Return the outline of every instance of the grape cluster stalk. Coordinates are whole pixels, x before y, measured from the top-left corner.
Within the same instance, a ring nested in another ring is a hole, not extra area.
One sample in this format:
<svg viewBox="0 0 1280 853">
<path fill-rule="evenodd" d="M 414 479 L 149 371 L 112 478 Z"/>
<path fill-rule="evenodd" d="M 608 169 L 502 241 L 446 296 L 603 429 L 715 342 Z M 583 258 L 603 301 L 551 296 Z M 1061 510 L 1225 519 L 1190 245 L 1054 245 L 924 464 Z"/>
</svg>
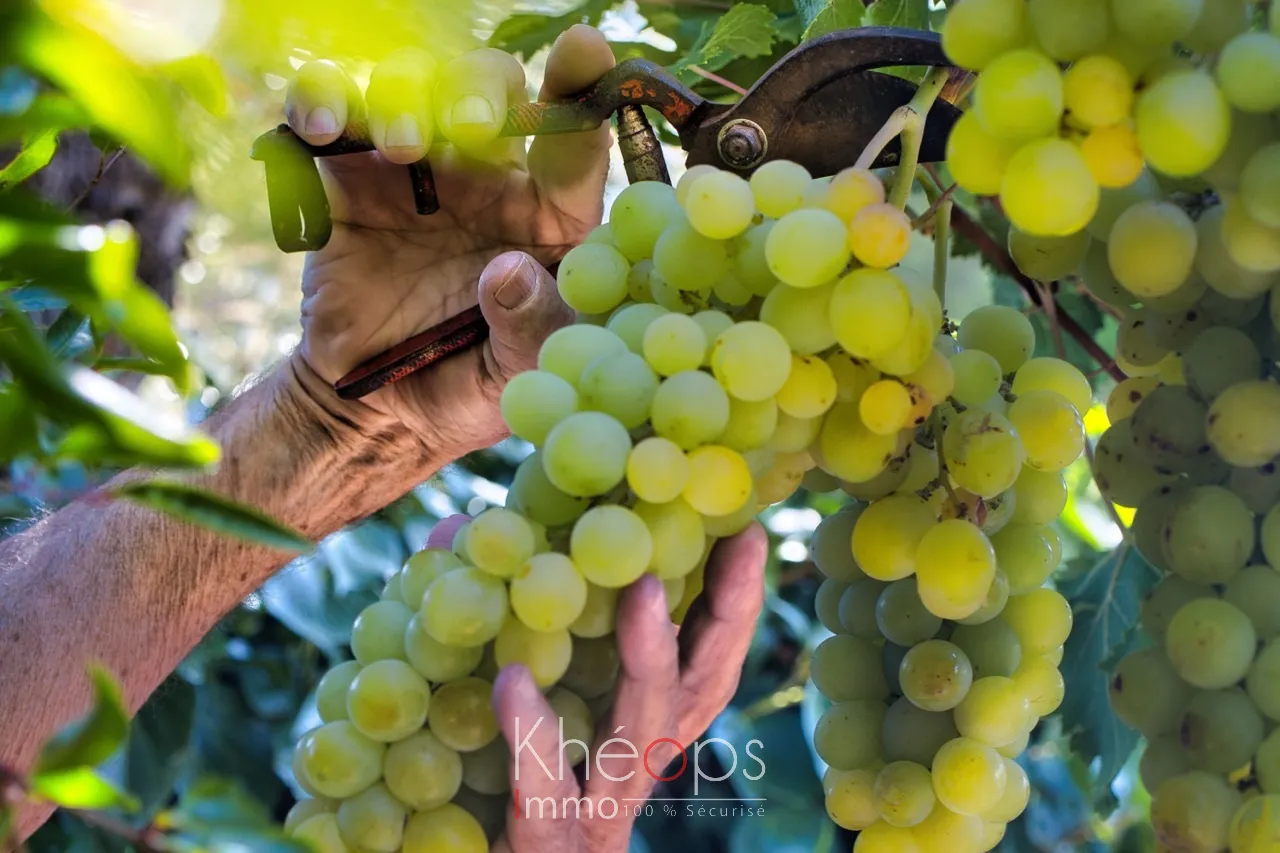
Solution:
<svg viewBox="0 0 1280 853">
<path fill-rule="evenodd" d="M 1280 18 L 1276 5 L 1233 0 L 964 0 L 947 17 L 942 42 L 952 60 L 979 73 L 972 104 L 949 141 L 948 163 L 958 184 L 980 195 L 997 195 L 1012 224 L 1009 252 L 1028 277 L 1048 281 L 1074 276 L 1119 319 L 1115 360 L 1126 376 L 1106 401 L 1110 427 L 1098 440 L 1094 460 L 1096 483 L 1106 500 L 1135 511 L 1129 536 L 1144 557 L 1165 574 L 1141 605 L 1140 623 L 1152 644 L 1118 662 L 1111 676 L 1110 697 L 1115 713 L 1147 738 L 1139 774 L 1153 796 L 1151 819 L 1161 849 L 1186 853 L 1252 853 L 1280 846 L 1280 573 L 1280 385 L 1276 384 L 1280 336 Z"/>
</svg>

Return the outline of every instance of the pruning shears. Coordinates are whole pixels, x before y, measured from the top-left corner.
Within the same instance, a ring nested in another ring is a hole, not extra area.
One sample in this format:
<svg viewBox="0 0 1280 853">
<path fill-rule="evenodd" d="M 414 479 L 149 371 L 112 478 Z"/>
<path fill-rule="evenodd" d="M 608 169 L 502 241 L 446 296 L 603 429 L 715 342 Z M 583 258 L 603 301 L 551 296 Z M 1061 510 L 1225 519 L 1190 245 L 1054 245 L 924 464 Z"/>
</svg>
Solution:
<svg viewBox="0 0 1280 853">
<path fill-rule="evenodd" d="M 917 89 L 909 80 L 874 69 L 907 66 L 949 67 L 937 35 L 909 29 L 874 27 L 835 32 L 794 49 L 770 69 L 734 104 L 722 104 L 703 98 L 658 64 L 639 58 L 623 61 L 586 91 L 569 99 L 521 104 L 509 108 L 501 136 L 512 137 L 580 132 L 597 128 L 616 115 L 618 140 L 629 181 L 670 180 L 659 142 L 641 107 L 653 108 L 677 131 L 689 165 L 709 164 L 747 176 L 765 162 L 782 159 L 798 162 L 818 177 L 831 175 L 850 165 L 896 109 L 908 103 Z M 309 146 L 282 125 L 258 138 L 250 155 L 265 164 L 270 212 L 276 242 L 284 252 L 313 251 L 326 245 L 332 229 L 329 208 L 314 158 L 373 151 L 375 146 L 357 127 L 327 146 Z M 349 400 L 359 398 L 435 363 L 486 338 L 488 329 L 477 305 L 367 361 L 335 384 L 338 395 Z M 950 84 L 928 115 L 919 160 L 925 163 L 944 160 L 947 133 L 962 113 L 949 99 Z M 430 164 L 425 158 L 406 169 L 418 214 L 431 215 L 440 208 Z M 896 141 L 885 148 L 873 165 L 884 167 L 896 165 L 901 151 Z"/>
</svg>

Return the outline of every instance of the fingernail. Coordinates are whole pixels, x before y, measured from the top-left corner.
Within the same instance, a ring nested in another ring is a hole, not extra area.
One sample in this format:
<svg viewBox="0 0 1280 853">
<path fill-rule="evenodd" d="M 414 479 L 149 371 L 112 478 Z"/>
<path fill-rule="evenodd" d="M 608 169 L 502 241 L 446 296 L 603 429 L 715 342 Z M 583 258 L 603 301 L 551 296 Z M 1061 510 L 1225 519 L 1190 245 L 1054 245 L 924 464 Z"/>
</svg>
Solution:
<svg viewBox="0 0 1280 853">
<path fill-rule="evenodd" d="M 422 146 L 422 135 L 417 121 L 412 115 L 402 114 L 390 122 L 386 128 L 384 143 L 385 148 L 417 148 Z"/>
<path fill-rule="evenodd" d="M 519 261 L 507 274 L 503 281 L 494 292 L 494 300 L 503 308 L 509 310 L 515 310 L 524 304 L 532 297 L 534 289 L 534 277 L 527 257 L 522 256 Z"/>
<path fill-rule="evenodd" d="M 455 103 L 451 114 L 452 124 L 457 125 L 492 125 L 495 121 L 495 113 L 491 104 L 483 98 L 477 95 L 469 95 L 462 98 Z"/>
<path fill-rule="evenodd" d="M 304 124 L 304 130 L 308 135 L 321 136 L 330 135 L 340 131 L 335 113 L 328 106 L 319 106 L 310 111 L 307 115 Z"/>
</svg>

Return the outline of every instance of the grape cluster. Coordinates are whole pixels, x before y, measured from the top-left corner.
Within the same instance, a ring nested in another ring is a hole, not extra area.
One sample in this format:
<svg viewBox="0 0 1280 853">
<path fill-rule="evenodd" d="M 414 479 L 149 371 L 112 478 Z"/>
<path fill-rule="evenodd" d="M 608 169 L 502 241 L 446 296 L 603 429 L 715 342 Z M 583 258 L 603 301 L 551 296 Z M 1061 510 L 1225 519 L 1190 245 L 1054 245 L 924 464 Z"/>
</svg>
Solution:
<svg viewBox="0 0 1280 853">
<path fill-rule="evenodd" d="M 1061 513 L 1068 495 L 1061 471 L 1082 453 L 1085 438 L 1081 418 L 1092 400 L 1089 382 L 1075 367 L 1054 358 L 1029 358 L 1035 335 L 1027 319 L 1011 309 L 990 306 L 973 312 L 961 323 L 956 341 L 944 336 L 935 344 L 953 381 L 928 426 L 915 432 L 900 471 L 844 488 L 859 501 L 821 522 L 812 542 L 812 557 L 824 577 L 815 606 L 822 624 L 835 634 L 816 647 L 810 664 L 813 683 L 832 703 L 815 727 L 815 748 L 829 767 L 824 780 L 828 813 L 837 824 L 860 832 L 854 849 L 860 853 L 887 851 L 984 851 L 993 848 L 1029 801 L 1029 779 L 1017 760 L 1038 720 L 1059 708 L 1065 687 L 1057 667 L 1072 624 L 1072 611 L 1064 597 L 1046 584 L 1061 559 L 1061 542 L 1049 523 Z"/>
</svg>

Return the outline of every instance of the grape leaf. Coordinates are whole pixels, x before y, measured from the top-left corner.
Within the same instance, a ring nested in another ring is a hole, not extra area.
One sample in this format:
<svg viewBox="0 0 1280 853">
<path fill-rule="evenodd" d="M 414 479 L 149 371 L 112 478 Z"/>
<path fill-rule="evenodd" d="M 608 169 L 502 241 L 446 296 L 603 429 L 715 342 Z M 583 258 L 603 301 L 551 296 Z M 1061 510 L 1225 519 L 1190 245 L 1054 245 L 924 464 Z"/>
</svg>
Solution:
<svg viewBox="0 0 1280 853">
<path fill-rule="evenodd" d="M 876 0 L 866 8 L 864 24 L 868 26 L 888 26 L 924 30 L 928 30 L 929 20 L 929 0 Z"/>
<path fill-rule="evenodd" d="M 1110 785 L 1138 743 L 1139 735 L 1116 717 L 1108 701 L 1108 669 L 1120 658 L 1145 644 L 1136 622 L 1142 598 L 1158 579 L 1158 573 L 1135 548 L 1123 544 L 1087 570 L 1058 582 L 1059 591 L 1070 601 L 1074 616 L 1073 629 L 1065 644 L 1061 669 L 1066 685 L 1065 697 L 1059 712 L 1072 747 L 1087 765 L 1098 759 L 1094 796 L 1105 799 Z"/>
<path fill-rule="evenodd" d="M 599 23 L 601 16 L 615 4 L 615 0 L 587 0 L 564 14 L 558 15 L 534 14 L 515 14 L 503 21 L 489 38 L 489 46 L 511 53 L 526 60 L 543 48 L 553 43 L 560 34 L 575 24 L 584 23 L 594 26 Z"/>
<path fill-rule="evenodd" d="M 802 41 L 808 41 L 838 30 L 856 28 L 862 24 L 865 12 L 865 8 L 862 0 L 827 0 L 823 2 L 816 0 L 804 0 L 796 6 L 819 7 L 810 18 L 807 8 L 801 13 L 809 20 L 802 36 Z"/>
<path fill-rule="evenodd" d="M 190 485 L 174 481 L 152 479 L 127 483 L 110 490 L 113 496 L 130 500 L 141 505 L 239 539 L 287 551 L 302 552 L 310 550 L 314 544 L 303 535 L 278 522 L 254 508 Z"/>
<path fill-rule="evenodd" d="M 58 138 L 58 130 L 50 129 L 30 134 L 23 141 L 22 146 L 14 158 L 0 170 L 0 192 L 22 182 L 43 168 L 50 162 L 57 150 Z"/>
<path fill-rule="evenodd" d="M 751 3 L 742 3 L 734 6 L 716 22 L 700 43 L 680 65 L 697 65 L 709 71 L 719 70 L 734 60 L 742 57 L 753 58 L 771 54 L 777 31 L 775 25 L 778 17 L 767 7 Z"/>
<path fill-rule="evenodd" d="M 83 766 L 37 773 L 30 778 L 29 785 L 31 793 L 35 798 L 67 808 L 99 810 L 116 807 L 131 811 L 138 809 L 138 801 L 134 797 L 118 788 L 92 768 Z"/>
</svg>

